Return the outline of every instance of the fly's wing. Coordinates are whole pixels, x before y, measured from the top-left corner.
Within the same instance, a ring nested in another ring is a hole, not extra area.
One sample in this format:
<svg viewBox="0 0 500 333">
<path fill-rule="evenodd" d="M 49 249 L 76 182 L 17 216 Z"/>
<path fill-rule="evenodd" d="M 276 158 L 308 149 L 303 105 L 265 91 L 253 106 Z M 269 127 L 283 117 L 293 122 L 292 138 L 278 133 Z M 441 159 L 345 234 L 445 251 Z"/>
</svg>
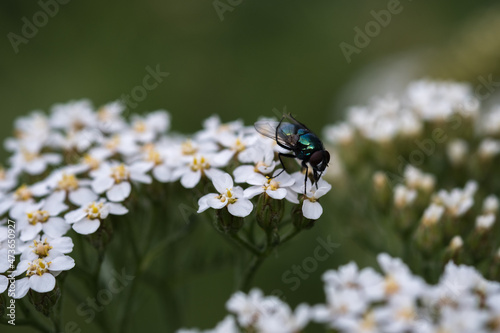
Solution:
<svg viewBox="0 0 500 333">
<path fill-rule="evenodd" d="M 268 137 L 274 140 L 276 140 L 276 128 L 278 127 L 279 123 L 280 122 L 272 121 L 259 121 L 254 124 L 254 126 L 258 133 L 259 133 L 264 136 Z"/>
<path fill-rule="evenodd" d="M 304 132 L 306 132 L 314 134 L 316 137 L 317 135 L 312 131 L 304 124 L 295 119 L 291 114 L 284 114 L 282 119 L 286 119 L 286 121 L 297 126 L 299 128 L 304 130 Z"/>
<path fill-rule="evenodd" d="M 280 146 L 289 150 L 293 150 L 296 145 L 299 138 L 296 131 L 296 125 L 286 122 L 260 121 L 254 124 L 254 127 L 259 133 L 276 141 Z"/>
</svg>

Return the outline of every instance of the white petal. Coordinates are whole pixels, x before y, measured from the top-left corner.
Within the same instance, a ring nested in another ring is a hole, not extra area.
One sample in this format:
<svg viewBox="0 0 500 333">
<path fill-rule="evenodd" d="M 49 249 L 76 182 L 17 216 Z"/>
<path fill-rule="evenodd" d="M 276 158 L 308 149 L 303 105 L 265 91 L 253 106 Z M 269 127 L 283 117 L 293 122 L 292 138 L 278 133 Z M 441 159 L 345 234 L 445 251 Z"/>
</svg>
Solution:
<svg viewBox="0 0 500 333">
<path fill-rule="evenodd" d="M 266 190 L 266 192 L 271 198 L 280 200 L 285 198 L 287 194 L 287 190 L 283 188 L 279 188 L 275 190 L 269 190 L 271 189 Z"/>
<path fill-rule="evenodd" d="M 61 237 L 63 235 L 70 229 L 70 226 L 66 223 L 64 219 L 59 217 L 51 217 L 47 222 L 43 223 L 43 229 L 44 233 L 53 238 Z"/>
<path fill-rule="evenodd" d="M 62 253 L 70 253 L 73 249 L 74 245 L 72 239 L 69 237 L 62 237 L 58 238 L 55 238 L 50 240 L 50 244 L 53 248 L 54 249 Z"/>
<path fill-rule="evenodd" d="M 183 174 L 180 181 L 182 185 L 186 188 L 194 188 L 199 182 L 201 178 L 201 171 L 198 171 L 194 172 L 190 170 L 187 171 L 187 172 Z"/>
<path fill-rule="evenodd" d="M 149 162 L 136 162 L 129 166 L 130 173 L 141 173 L 143 174 L 147 172 L 153 168 L 154 164 L 155 163 Z"/>
<path fill-rule="evenodd" d="M 58 257 L 51 260 L 51 263 L 49 267 L 49 270 L 54 271 L 61 271 L 68 270 L 74 267 L 75 265 L 75 261 L 71 257 L 64 255 Z"/>
<path fill-rule="evenodd" d="M 222 173 L 224 174 L 214 176 L 214 178 L 212 179 L 214 186 L 219 193 L 225 193 L 228 189 L 232 189 L 233 185 L 234 185 L 233 182 L 232 178 L 229 174 L 225 173 Z"/>
<path fill-rule="evenodd" d="M 23 298 L 28 292 L 30 288 L 29 282 L 29 278 L 27 277 L 24 278 L 19 280 L 16 280 L 15 283 L 15 294 L 13 298 L 18 299 Z"/>
<path fill-rule="evenodd" d="M 152 183 L 152 179 L 151 176 L 143 173 L 131 173 L 130 175 L 130 179 L 141 183 L 150 184 Z"/>
<path fill-rule="evenodd" d="M 64 204 L 65 197 L 66 195 L 65 191 L 56 191 L 51 194 L 46 200 L 44 205 L 44 209 L 48 211 L 51 216 L 55 216 L 66 210 L 68 206 Z"/>
<path fill-rule="evenodd" d="M 247 165 L 243 165 L 238 167 L 233 171 L 234 178 L 236 183 L 242 183 L 247 181 L 248 177 L 254 173 L 254 166 Z"/>
<path fill-rule="evenodd" d="M 161 182 L 168 182 L 172 180 L 172 172 L 171 168 L 167 167 L 167 166 L 163 164 L 156 167 L 152 170 L 152 173 L 155 178 L 156 179 Z"/>
<path fill-rule="evenodd" d="M 41 293 L 45 293 L 53 290 L 55 286 L 55 278 L 52 274 L 48 273 L 46 273 L 40 276 L 38 275 L 32 275 L 29 279 L 29 285 L 31 289 L 37 292 Z"/>
<path fill-rule="evenodd" d="M 124 206 L 120 204 L 116 203 L 108 203 L 109 208 L 109 212 L 114 215 L 123 215 L 127 213 L 128 213 L 128 209 Z"/>
<path fill-rule="evenodd" d="M 302 208 L 303 214 L 307 219 L 316 220 L 322 215 L 323 209 L 319 202 L 312 202 L 308 200 L 304 200 Z"/>
<path fill-rule="evenodd" d="M 114 179 L 108 176 L 103 176 L 105 177 L 99 177 L 94 179 L 91 184 L 93 191 L 99 194 L 109 189 L 113 186 L 115 182 Z"/>
<path fill-rule="evenodd" d="M 213 194 L 213 196 L 207 198 L 207 204 L 212 208 L 216 209 L 220 209 L 226 206 L 227 204 L 227 199 L 223 201 L 221 201 L 216 194 Z"/>
<path fill-rule="evenodd" d="M 26 242 L 26 241 L 30 241 L 34 239 L 42 229 L 42 224 L 40 223 L 35 224 L 37 225 L 33 225 L 29 224 L 21 231 L 20 240 Z"/>
<path fill-rule="evenodd" d="M 110 201 L 119 202 L 120 202 L 127 198 L 130 194 L 131 190 L 131 186 L 129 182 L 121 182 L 120 184 L 116 184 L 110 189 L 106 192 L 107 197 Z"/>
<path fill-rule="evenodd" d="M 38 175 L 43 172 L 46 168 L 46 162 L 42 159 L 39 158 L 30 162 L 25 164 L 24 166 L 27 173 L 31 175 Z"/>
<path fill-rule="evenodd" d="M 250 199 L 264 192 L 264 190 L 263 186 L 252 186 L 244 190 L 244 197 Z"/>
<path fill-rule="evenodd" d="M 209 198 L 212 196 L 217 196 L 217 194 L 211 193 L 201 197 L 198 201 L 199 208 L 197 212 L 198 213 L 200 213 L 206 210 L 211 207 L 207 204 L 208 197 Z"/>
<path fill-rule="evenodd" d="M 80 208 L 69 212 L 64 215 L 64 217 L 67 223 L 74 223 L 79 221 L 86 217 L 87 215 L 83 208 Z"/>
<path fill-rule="evenodd" d="M 30 262 L 29 260 L 22 260 L 17 264 L 16 269 L 13 273 L 13 276 L 18 276 L 23 273 L 26 272 L 29 266 Z"/>
<path fill-rule="evenodd" d="M 85 235 L 93 233 L 99 228 L 100 224 L 100 220 L 96 219 L 91 220 L 89 219 L 84 219 L 84 220 L 77 222 L 73 224 L 73 228 L 77 233 Z"/>
<path fill-rule="evenodd" d="M 81 206 L 85 205 L 96 200 L 99 196 L 89 188 L 81 187 L 73 191 L 71 191 L 68 196 L 70 202 L 76 205 Z"/>
<path fill-rule="evenodd" d="M 233 216 L 244 217 L 248 216 L 251 212 L 253 208 L 253 204 L 248 199 L 242 198 L 238 198 L 238 199 L 235 203 L 231 204 L 228 205 L 228 209 L 229 213 L 233 215 Z"/>
</svg>

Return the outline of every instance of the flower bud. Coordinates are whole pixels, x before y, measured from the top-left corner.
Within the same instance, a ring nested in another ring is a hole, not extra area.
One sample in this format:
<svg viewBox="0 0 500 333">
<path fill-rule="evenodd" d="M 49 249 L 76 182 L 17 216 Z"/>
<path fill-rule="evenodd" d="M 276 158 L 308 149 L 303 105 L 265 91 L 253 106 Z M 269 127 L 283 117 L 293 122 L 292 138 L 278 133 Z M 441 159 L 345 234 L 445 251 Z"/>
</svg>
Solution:
<svg viewBox="0 0 500 333">
<path fill-rule="evenodd" d="M 453 237 L 444 254 L 444 261 L 445 265 L 448 261 L 453 260 L 458 265 L 461 261 L 461 257 L 464 243 L 462 238 L 458 235 Z"/>
<path fill-rule="evenodd" d="M 394 194 L 394 204 L 396 208 L 401 209 L 411 205 L 415 200 L 417 196 L 417 192 L 415 190 L 407 188 L 406 186 L 400 184 L 395 187 Z"/>
<path fill-rule="evenodd" d="M 256 210 L 257 211 L 256 216 L 257 221 L 260 227 L 265 230 L 272 230 L 277 228 L 284 215 L 284 200 L 276 200 L 270 197 L 266 193 L 262 193 L 258 199 Z"/>
<path fill-rule="evenodd" d="M 30 290 L 28 294 L 30 302 L 33 304 L 37 311 L 41 312 L 43 314 L 48 317 L 51 313 L 53 308 L 59 300 L 61 295 L 61 291 L 57 283 L 55 287 L 52 291 L 45 293 L 40 293 Z"/>
<path fill-rule="evenodd" d="M 493 214 L 487 214 L 485 215 L 481 215 L 476 218 L 476 221 L 475 228 L 479 233 L 483 233 L 489 231 L 492 227 L 495 221 L 495 215 Z"/>
<path fill-rule="evenodd" d="M 495 214 L 498 212 L 500 204 L 498 198 L 494 195 L 490 195 L 484 199 L 482 210 L 484 214 L 486 214 L 490 213 L 491 214 Z"/>
<path fill-rule="evenodd" d="M 243 225 L 243 218 L 235 216 L 229 213 L 226 206 L 225 208 L 215 210 L 216 214 L 216 219 L 214 222 L 215 227 L 219 232 L 226 233 L 235 234 L 240 230 Z"/>
<path fill-rule="evenodd" d="M 436 219 L 435 223 L 429 223 L 422 220 L 417 229 L 415 235 L 415 240 L 418 247 L 425 253 L 430 254 L 435 250 L 441 246 L 442 242 L 442 227 L 440 223 Z"/>
<path fill-rule="evenodd" d="M 456 139 L 452 141 L 447 145 L 447 153 L 448 157 L 452 164 L 452 165 L 456 166 L 460 165 L 464 163 L 466 159 L 468 151 L 468 145 L 466 141 L 461 139 Z"/>
</svg>

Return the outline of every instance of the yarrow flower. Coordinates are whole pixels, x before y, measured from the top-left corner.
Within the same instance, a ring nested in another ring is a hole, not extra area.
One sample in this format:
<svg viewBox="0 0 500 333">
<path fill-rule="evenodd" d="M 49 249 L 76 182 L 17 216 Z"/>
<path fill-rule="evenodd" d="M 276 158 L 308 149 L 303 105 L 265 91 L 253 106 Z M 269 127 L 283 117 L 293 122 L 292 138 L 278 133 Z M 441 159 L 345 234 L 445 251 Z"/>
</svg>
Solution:
<svg viewBox="0 0 500 333">
<path fill-rule="evenodd" d="M 95 201 L 82 206 L 75 210 L 68 212 L 64 217 L 67 223 L 71 224 L 73 228 L 77 233 L 87 235 L 95 232 L 101 226 L 101 221 L 107 218 L 109 214 L 116 215 L 125 215 L 128 211 L 126 207 L 118 203 L 108 202 L 101 198 L 99 201 Z"/>
<path fill-rule="evenodd" d="M 220 209 L 227 207 L 230 214 L 240 217 L 245 217 L 249 215 L 253 209 L 253 205 L 248 199 L 244 197 L 243 189 L 238 186 L 234 187 L 233 179 L 229 174 L 225 173 L 220 175 L 216 175 L 213 179 L 213 184 L 215 188 L 219 193 L 211 193 L 204 196 L 199 199 L 198 204 L 199 206 L 198 213 L 201 213 L 209 208 Z"/>
</svg>

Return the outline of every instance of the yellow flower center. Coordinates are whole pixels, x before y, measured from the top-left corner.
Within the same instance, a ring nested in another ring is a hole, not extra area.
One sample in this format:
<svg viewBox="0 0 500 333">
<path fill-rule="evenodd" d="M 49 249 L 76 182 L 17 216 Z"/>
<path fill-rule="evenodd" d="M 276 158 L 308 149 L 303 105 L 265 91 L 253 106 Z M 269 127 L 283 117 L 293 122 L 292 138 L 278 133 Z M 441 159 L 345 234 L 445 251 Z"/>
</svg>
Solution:
<svg viewBox="0 0 500 333">
<path fill-rule="evenodd" d="M 6 178 L 6 172 L 4 168 L 2 167 L 0 167 L 0 180 L 5 180 Z"/>
<path fill-rule="evenodd" d="M 88 206 L 87 207 L 85 210 L 86 213 L 88 218 L 91 219 L 100 219 L 101 217 L 101 211 L 103 207 L 103 203 L 102 202 L 98 203 L 94 202 Z"/>
<path fill-rule="evenodd" d="M 88 154 L 85 154 L 83 158 L 83 163 L 88 165 L 92 170 L 94 170 L 98 168 L 100 164 L 99 160 L 95 158 Z"/>
<path fill-rule="evenodd" d="M 27 214 L 28 222 L 33 225 L 35 225 L 38 223 L 43 223 L 47 221 L 50 216 L 47 210 L 37 210 L 35 211 L 34 211 L 26 213 Z"/>
<path fill-rule="evenodd" d="M 210 165 L 202 155 L 199 159 L 196 157 L 193 158 L 193 162 L 191 164 L 191 170 L 194 171 L 202 171 L 210 168 Z"/>
<path fill-rule="evenodd" d="M 160 153 L 155 149 L 153 148 L 148 150 L 146 160 L 150 162 L 152 162 L 156 165 L 158 165 L 162 163 L 162 159 Z"/>
<path fill-rule="evenodd" d="M 30 263 L 29 264 L 26 275 L 29 277 L 36 274 L 37 275 L 41 276 L 45 273 L 48 272 L 48 267 L 50 266 L 51 262 L 47 262 L 43 259 L 39 258 Z"/>
<path fill-rule="evenodd" d="M 388 275 L 385 279 L 385 290 L 386 294 L 391 295 L 397 293 L 400 288 L 400 287 L 398 283 L 395 278 L 391 275 Z"/>
<path fill-rule="evenodd" d="M 415 312 L 412 308 L 408 307 L 407 307 L 400 309 L 397 313 L 397 317 L 398 317 L 406 321 L 412 321 L 414 320 L 416 316 Z"/>
<path fill-rule="evenodd" d="M 32 251 L 40 257 L 44 257 L 48 256 L 48 252 L 53 248 L 47 241 L 47 239 L 46 239 L 42 242 L 37 242 L 36 240 L 32 241 L 34 242 L 34 245 L 29 247 L 31 247 L 35 249 Z"/>
<path fill-rule="evenodd" d="M 30 190 L 28 188 L 26 184 L 24 184 L 18 188 L 14 193 L 14 197 L 16 201 L 26 201 L 32 198 L 32 194 Z"/>
<path fill-rule="evenodd" d="M 240 138 L 237 138 L 233 147 L 233 148 L 236 152 L 240 152 L 246 149 L 246 146 L 241 142 Z"/>
<path fill-rule="evenodd" d="M 136 121 L 134 124 L 133 128 L 135 132 L 141 133 L 145 132 L 147 128 L 146 123 L 145 125 L 144 121 Z"/>
<path fill-rule="evenodd" d="M 114 151 L 119 146 L 121 139 L 119 135 L 117 134 L 115 135 L 113 135 L 110 139 L 106 141 L 105 146 L 108 149 Z"/>
<path fill-rule="evenodd" d="M 39 155 L 36 153 L 30 152 L 26 150 L 23 150 L 22 153 L 24 158 L 26 162 L 30 162 L 36 159 Z"/>
<path fill-rule="evenodd" d="M 198 150 L 197 148 L 193 146 L 192 142 L 189 138 L 188 140 L 182 143 L 181 146 L 181 151 L 183 155 L 191 155 L 195 154 Z"/>
<path fill-rule="evenodd" d="M 106 121 L 110 119 L 111 117 L 111 115 L 105 107 L 102 107 L 98 110 L 97 115 L 97 116 L 100 121 Z"/>
<path fill-rule="evenodd" d="M 269 177 L 270 176 L 266 176 L 267 180 L 267 184 L 266 184 L 263 186 L 265 190 L 269 190 L 276 191 L 279 187 L 279 182 L 274 179 Z"/>
<path fill-rule="evenodd" d="M 63 173 L 62 177 L 58 182 L 58 189 L 68 191 L 73 191 L 77 189 L 79 185 L 78 186 L 78 181 L 74 175 L 73 174 L 69 174 Z"/>
<path fill-rule="evenodd" d="M 260 172 L 258 168 L 261 167 L 265 167 L 269 166 L 264 163 L 265 162 L 260 161 L 255 165 L 254 170 L 257 174 L 258 173 Z"/>
<path fill-rule="evenodd" d="M 111 172 L 111 176 L 115 181 L 115 183 L 120 183 L 124 180 L 127 180 L 130 174 L 125 165 L 123 163 L 117 166 L 113 167 L 112 168 Z"/>
</svg>

